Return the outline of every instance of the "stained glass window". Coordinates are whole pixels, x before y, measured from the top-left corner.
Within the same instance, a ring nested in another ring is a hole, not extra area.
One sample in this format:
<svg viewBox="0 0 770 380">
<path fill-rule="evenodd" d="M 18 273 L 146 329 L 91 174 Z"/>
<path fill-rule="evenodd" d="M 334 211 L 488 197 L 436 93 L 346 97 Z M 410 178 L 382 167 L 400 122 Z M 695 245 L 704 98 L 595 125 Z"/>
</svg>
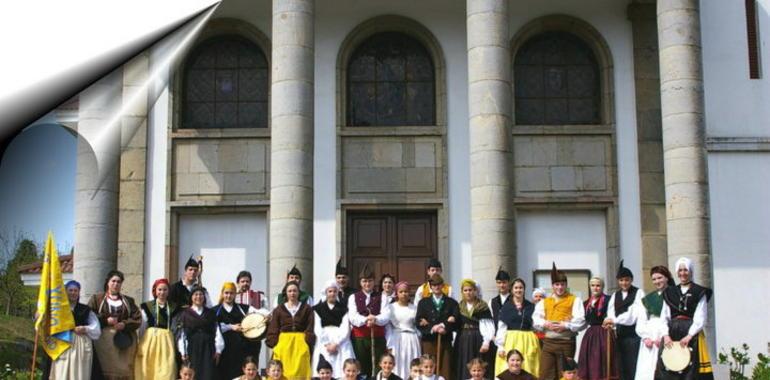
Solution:
<svg viewBox="0 0 770 380">
<path fill-rule="evenodd" d="M 435 77 L 433 61 L 424 46 L 417 40 L 404 34 L 395 32 L 384 32 L 373 35 L 356 48 L 348 63 L 347 72 L 347 126 L 412 126 L 435 125 Z"/>
<path fill-rule="evenodd" d="M 198 46 L 191 54 L 186 64 L 183 83 L 182 118 L 181 128 L 263 128 L 268 126 L 268 108 L 269 68 L 264 54 L 256 44 L 240 36 L 224 36 L 209 40 Z"/>
<path fill-rule="evenodd" d="M 591 48 L 582 40 L 573 34 L 562 32 L 547 32 L 536 36 L 525 43 L 517 52 L 514 63 L 515 111 L 516 124 L 529 125 L 596 124 L 600 123 L 600 99 L 599 66 Z"/>
</svg>

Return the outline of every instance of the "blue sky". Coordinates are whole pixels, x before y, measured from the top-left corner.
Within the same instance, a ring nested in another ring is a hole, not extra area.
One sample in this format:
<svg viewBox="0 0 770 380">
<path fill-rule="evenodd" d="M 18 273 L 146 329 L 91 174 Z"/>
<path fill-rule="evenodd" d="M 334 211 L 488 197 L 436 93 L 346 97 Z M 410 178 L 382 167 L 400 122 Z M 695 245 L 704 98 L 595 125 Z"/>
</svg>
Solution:
<svg viewBox="0 0 770 380">
<path fill-rule="evenodd" d="M 8 147 L 0 162 L 0 231 L 11 233 L 18 230 L 37 242 L 43 242 L 49 230 L 53 231 L 56 242 L 60 252 L 69 252 L 74 242 L 74 210 L 77 139 L 64 128 L 56 125 L 47 124 L 29 127 L 16 137 Z"/>
</svg>

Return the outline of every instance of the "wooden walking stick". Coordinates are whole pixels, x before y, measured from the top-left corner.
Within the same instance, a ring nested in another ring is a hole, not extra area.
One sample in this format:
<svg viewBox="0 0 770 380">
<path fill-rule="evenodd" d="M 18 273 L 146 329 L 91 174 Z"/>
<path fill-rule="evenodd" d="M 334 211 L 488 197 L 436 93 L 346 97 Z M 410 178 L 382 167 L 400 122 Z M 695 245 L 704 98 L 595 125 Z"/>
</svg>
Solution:
<svg viewBox="0 0 770 380">
<path fill-rule="evenodd" d="M 611 378 L 611 338 L 612 330 L 611 328 L 606 330 L 606 345 L 607 355 L 606 353 L 607 358 L 606 363 L 607 361 L 606 374 L 606 380 L 610 380 Z"/>
<path fill-rule="evenodd" d="M 437 332 L 437 341 L 436 362 L 436 369 L 435 373 L 438 374 L 440 369 L 441 357 L 441 334 Z"/>
<path fill-rule="evenodd" d="M 376 367 L 375 347 L 374 328 L 374 324 L 370 329 L 371 351 L 371 374 L 372 378 L 374 378 L 376 374 L 375 375 Z"/>
</svg>

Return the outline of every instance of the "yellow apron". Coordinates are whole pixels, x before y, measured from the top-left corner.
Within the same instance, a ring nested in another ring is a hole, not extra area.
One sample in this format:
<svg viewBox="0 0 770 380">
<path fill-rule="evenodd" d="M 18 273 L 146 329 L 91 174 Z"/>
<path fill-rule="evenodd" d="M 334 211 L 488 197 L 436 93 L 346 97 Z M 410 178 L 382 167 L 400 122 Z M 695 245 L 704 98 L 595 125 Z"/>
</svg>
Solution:
<svg viewBox="0 0 770 380">
<path fill-rule="evenodd" d="M 522 364 L 522 369 L 528 372 L 536 378 L 539 376 L 540 342 L 533 331 L 507 330 L 503 348 L 507 355 L 512 349 L 516 349 L 521 352 L 524 357 Z M 495 375 L 507 370 L 508 368 L 507 360 L 496 355 L 494 370 Z"/>
<path fill-rule="evenodd" d="M 311 378 L 311 354 L 308 346 L 305 340 L 305 334 L 301 332 L 281 332 L 277 343 L 273 350 L 273 359 L 282 361 L 283 367 L 283 374 L 289 380 L 306 380 Z"/>
</svg>

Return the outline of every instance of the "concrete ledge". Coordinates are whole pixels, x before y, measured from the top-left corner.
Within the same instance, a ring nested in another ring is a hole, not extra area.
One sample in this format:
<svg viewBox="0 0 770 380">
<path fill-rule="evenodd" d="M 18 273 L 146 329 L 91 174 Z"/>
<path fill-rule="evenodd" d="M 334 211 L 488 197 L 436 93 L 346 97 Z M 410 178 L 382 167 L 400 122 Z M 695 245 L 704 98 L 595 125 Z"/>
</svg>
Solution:
<svg viewBox="0 0 770 380">
<path fill-rule="evenodd" d="M 770 137 L 708 137 L 706 140 L 706 146 L 708 151 L 717 153 L 720 152 L 770 152 Z"/>
</svg>

